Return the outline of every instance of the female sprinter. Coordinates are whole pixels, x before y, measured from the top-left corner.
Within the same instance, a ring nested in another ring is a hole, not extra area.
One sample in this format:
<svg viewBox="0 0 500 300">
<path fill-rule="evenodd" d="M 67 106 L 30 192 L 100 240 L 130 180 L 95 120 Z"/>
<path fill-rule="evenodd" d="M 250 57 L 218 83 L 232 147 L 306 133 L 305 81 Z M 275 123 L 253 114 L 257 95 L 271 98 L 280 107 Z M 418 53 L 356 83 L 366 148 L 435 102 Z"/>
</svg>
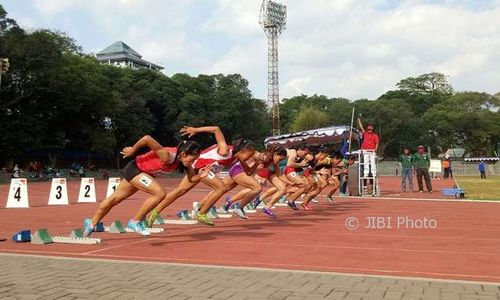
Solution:
<svg viewBox="0 0 500 300">
<path fill-rule="evenodd" d="M 333 155 L 332 157 L 328 156 L 327 150 L 323 148 L 319 150 L 318 156 L 320 160 L 317 161 L 314 170 L 315 176 L 314 174 L 315 182 L 313 188 L 306 194 L 301 205 L 304 210 L 312 210 L 308 205 L 311 200 L 315 197 L 320 194 L 322 190 L 328 186 L 328 184 L 335 184 L 337 183 L 331 180 L 332 167 L 336 166 L 340 163 L 342 158 L 341 156 Z"/>
<path fill-rule="evenodd" d="M 229 171 L 229 176 L 224 179 L 224 183 L 227 191 L 230 191 L 239 185 L 249 190 L 239 201 L 241 205 L 234 205 L 234 212 L 240 217 L 246 219 L 247 217 L 243 209 L 246 205 L 260 193 L 262 188 L 258 181 L 253 176 L 259 164 L 266 159 L 265 155 L 256 151 L 255 147 L 251 141 L 246 139 L 240 139 L 233 144 L 233 155 L 235 159 L 235 163 L 231 167 Z M 228 210 L 233 203 L 226 201 L 224 209 Z M 251 159 L 255 160 L 253 165 L 249 167 L 247 161 Z"/>
<path fill-rule="evenodd" d="M 263 159 L 257 168 L 255 178 L 259 184 L 264 185 L 267 179 L 273 186 L 260 195 L 260 200 L 256 201 L 256 207 L 259 201 L 263 201 L 267 205 L 261 210 L 267 215 L 271 217 L 276 217 L 275 213 L 271 209 L 277 201 L 283 196 L 286 190 L 286 185 L 279 178 L 281 174 L 279 166 L 280 161 L 286 158 L 286 149 L 282 147 L 270 147 L 263 152 L 262 155 Z M 234 203 L 244 198 L 251 190 L 249 189 L 242 190 L 231 199 L 227 199 L 225 208 L 229 208 Z M 242 215 L 239 210 L 235 211 L 238 215 Z M 244 207 L 240 203 L 239 208 Z"/>
<path fill-rule="evenodd" d="M 198 158 L 202 147 L 196 142 L 192 141 L 183 141 L 176 147 L 163 147 L 155 140 L 149 136 L 144 136 L 132 147 L 125 147 L 121 153 L 124 158 L 131 157 L 140 149 L 147 146 L 151 151 L 145 154 L 138 156 L 127 164 L 124 169 L 124 180 L 121 181 L 114 193 L 101 202 L 97 211 L 92 218 L 85 219 L 83 229 L 84 236 L 88 237 L 94 231 L 94 226 L 106 216 L 112 208 L 134 194 L 139 190 L 146 192 L 150 195 L 144 202 L 134 217 L 128 223 L 128 227 L 134 231 L 143 235 L 150 235 L 150 232 L 145 227 L 142 221 L 148 212 L 160 202 L 165 196 L 165 191 L 156 180 L 152 174 L 158 172 L 169 172 L 180 171 L 187 169 L 188 175 L 194 180 L 199 180 L 198 177 L 208 176 L 207 171 L 196 176 L 190 165 Z"/>
<path fill-rule="evenodd" d="M 295 201 L 307 190 L 309 186 L 307 180 L 298 174 L 297 171 L 304 167 L 307 167 L 309 163 L 304 157 L 310 152 L 309 148 L 306 144 L 302 144 L 298 146 L 297 150 L 293 149 L 287 149 L 287 165 L 284 172 L 286 179 L 292 183 L 291 189 L 297 188 L 289 198 L 287 202 L 288 206 L 294 210 L 298 210 L 298 208 L 295 204 Z"/>
<path fill-rule="evenodd" d="M 226 191 L 224 183 L 217 175 L 223 168 L 231 166 L 234 160 L 232 151 L 232 146 L 227 145 L 226 141 L 222 132 L 219 127 L 215 126 L 197 127 L 192 127 L 184 126 L 180 131 L 183 136 L 191 137 L 199 133 L 209 133 L 213 134 L 216 140 L 216 144 L 202 151 L 192 166 L 196 172 L 207 169 L 208 176 L 201 177 L 196 180 L 185 176 L 177 187 L 162 200 L 160 204 L 155 207 L 147 219 L 147 226 L 151 227 L 153 223 L 162 210 L 189 191 L 201 181 L 213 189 L 207 196 L 206 204 L 201 205 L 199 212 L 194 217 L 201 223 L 206 225 L 213 226 L 214 224 L 210 218 L 206 214 L 211 206 L 207 203 L 215 203 Z"/>
</svg>

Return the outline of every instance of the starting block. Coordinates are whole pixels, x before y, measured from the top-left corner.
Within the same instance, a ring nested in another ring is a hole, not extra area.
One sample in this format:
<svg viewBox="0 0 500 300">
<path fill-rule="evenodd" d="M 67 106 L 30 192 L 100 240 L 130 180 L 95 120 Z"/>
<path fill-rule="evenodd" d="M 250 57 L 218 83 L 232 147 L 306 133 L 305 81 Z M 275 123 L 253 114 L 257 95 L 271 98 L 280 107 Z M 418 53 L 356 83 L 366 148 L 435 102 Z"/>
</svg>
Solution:
<svg viewBox="0 0 500 300">
<path fill-rule="evenodd" d="M 193 225 L 198 223 L 197 221 L 192 218 L 188 210 L 181 210 L 176 213 L 177 214 L 175 215 L 181 219 L 164 219 L 164 224 L 168 224 L 187 225 Z"/>
<path fill-rule="evenodd" d="M 253 202 L 251 202 L 247 204 L 244 208 L 244 212 L 247 213 L 251 213 L 249 214 L 256 213 L 256 209 Z"/>
<path fill-rule="evenodd" d="M 35 232 L 31 238 L 31 243 L 36 244 L 46 244 L 53 243 L 53 239 L 52 238 L 48 232 L 47 229 L 40 229 L 36 231 Z"/>
<path fill-rule="evenodd" d="M 155 220 L 153 224 L 158 225 L 164 225 L 165 223 L 165 221 L 161 215 L 158 215 Z"/>
<path fill-rule="evenodd" d="M 72 231 L 68 237 L 64 236 L 52 236 L 48 233 L 47 229 L 39 229 L 32 235 L 30 230 L 23 230 L 13 235 L 12 239 L 16 242 L 30 242 L 34 244 L 39 244 L 41 245 L 53 243 L 81 244 L 100 244 L 102 239 L 94 238 L 84 238 L 83 234 L 81 229 L 76 229 Z"/>
<path fill-rule="evenodd" d="M 16 233 L 12 236 L 12 240 L 16 242 L 30 242 L 31 240 L 31 231 L 29 230 L 23 230 Z"/>
<path fill-rule="evenodd" d="M 108 228 L 105 228 L 105 232 L 106 231 L 110 233 L 117 233 L 121 234 L 126 232 L 122 224 L 119 220 L 116 220 L 115 222 L 114 220 Z"/>
<path fill-rule="evenodd" d="M 176 215 L 182 220 L 192 220 L 192 219 L 191 215 L 190 215 L 188 210 L 182 210 L 176 213 Z"/>
<path fill-rule="evenodd" d="M 96 224 L 93 231 L 96 232 L 104 232 L 105 230 L 104 223 L 102 222 L 100 222 Z"/>
<path fill-rule="evenodd" d="M 193 220 L 175 219 L 166 219 L 165 222 L 165 224 L 180 225 L 193 225 L 198 223 L 197 220 Z"/>
<path fill-rule="evenodd" d="M 100 244 L 102 239 L 96 238 L 88 238 L 81 236 L 82 237 L 62 236 L 51 236 L 46 229 L 39 229 L 33 234 L 31 239 L 31 243 L 38 244 L 60 243 L 71 244 L 90 244 L 88 245 L 96 244 Z M 78 230 L 73 230 L 72 233 L 79 234 Z"/>
<path fill-rule="evenodd" d="M 128 227 L 124 227 L 121 222 L 122 221 L 117 220 L 112 223 L 109 227 L 105 226 L 105 232 L 122 234 L 123 233 L 136 233 L 132 229 Z M 160 233 L 164 232 L 164 228 L 148 228 L 148 230 L 152 233 Z"/>
<path fill-rule="evenodd" d="M 212 219 L 216 219 L 218 217 L 218 213 L 216 207 L 214 206 L 212 206 L 207 213 L 207 216 Z"/>
</svg>

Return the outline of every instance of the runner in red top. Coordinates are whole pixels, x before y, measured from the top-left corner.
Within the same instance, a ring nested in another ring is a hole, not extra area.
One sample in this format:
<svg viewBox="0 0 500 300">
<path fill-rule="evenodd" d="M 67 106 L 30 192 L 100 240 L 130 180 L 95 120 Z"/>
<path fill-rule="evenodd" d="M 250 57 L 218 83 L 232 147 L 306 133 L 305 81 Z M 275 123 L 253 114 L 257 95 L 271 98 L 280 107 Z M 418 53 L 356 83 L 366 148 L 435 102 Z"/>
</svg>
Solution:
<svg viewBox="0 0 500 300">
<path fill-rule="evenodd" d="M 208 176 L 207 172 L 196 175 L 192 169 L 191 165 L 198 157 L 202 148 L 197 142 L 191 141 L 184 141 L 179 144 L 177 148 L 163 147 L 155 140 L 149 136 L 144 136 L 133 147 L 125 147 L 121 153 L 124 158 L 132 157 L 140 148 L 149 147 L 151 151 L 143 155 L 138 156 L 127 164 L 123 170 L 124 178 L 120 183 L 114 193 L 101 202 L 97 211 L 91 219 L 89 218 L 84 221 L 83 236 L 88 236 L 93 232 L 95 225 L 103 219 L 113 207 L 120 203 L 134 194 L 139 190 L 146 192 L 150 195 L 144 202 L 134 217 L 128 223 L 128 227 L 142 235 L 150 235 L 150 232 L 144 226 L 142 222 L 148 211 L 155 206 L 165 197 L 166 193 L 164 189 L 155 179 L 153 173 L 160 172 L 170 172 L 187 170 L 190 177 L 194 180 L 199 180 L 199 177 Z"/>
<path fill-rule="evenodd" d="M 198 127 L 188 127 L 186 126 L 181 129 L 181 134 L 185 136 L 191 137 L 199 133 L 212 133 L 217 141 L 216 144 L 202 151 L 200 155 L 192 165 L 196 173 L 202 170 L 207 172 L 208 176 L 194 180 L 186 176 L 182 179 L 180 184 L 172 192 L 168 193 L 164 199 L 152 210 L 147 220 L 147 226 L 151 227 L 159 214 L 163 210 L 194 187 L 201 181 L 213 189 L 208 195 L 206 200 L 200 202 L 201 206 L 195 217 L 201 223 L 212 226 L 214 225 L 212 221 L 206 214 L 210 208 L 226 191 L 223 181 L 216 175 L 221 171 L 224 166 L 230 166 L 234 160 L 232 150 L 232 146 L 228 145 L 220 128 L 216 126 Z"/>
</svg>

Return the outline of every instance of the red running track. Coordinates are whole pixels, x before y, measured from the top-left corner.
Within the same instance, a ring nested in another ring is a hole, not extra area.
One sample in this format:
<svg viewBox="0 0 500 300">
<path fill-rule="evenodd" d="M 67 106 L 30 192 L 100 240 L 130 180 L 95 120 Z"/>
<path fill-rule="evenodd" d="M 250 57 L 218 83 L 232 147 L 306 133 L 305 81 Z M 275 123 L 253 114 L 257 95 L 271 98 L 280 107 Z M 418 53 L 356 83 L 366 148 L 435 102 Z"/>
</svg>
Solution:
<svg viewBox="0 0 500 300">
<path fill-rule="evenodd" d="M 236 217 L 216 220 L 216 226 L 212 228 L 201 225 L 168 225 L 164 233 L 145 238 L 132 234 L 95 233 L 104 241 L 99 245 L 67 245 L 61 244 L 39 245 L 15 243 L 10 240 L 0 243 L 0 252 L 110 259 L 274 268 L 422 277 L 500 282 L 500 234 L 499 226 L 500 204 L 471 202 L 401 200 L 410 197 L 429 197 L 429 194 L 402 194 L 397 191 L 398 178 L 383 178 L 380 183 L 386 191 L 385 196 L 392 199 L 382 200 L 378 198 L 340 198 L 332 205 L 321 199 L 312 212 L 301 211 L 297 212 L 281 207 L 276 209 L 279 218 L 273 221 L 261 213 L 251 214 L 248 220 L 242 220 Z M 0 237 L 10 237 L 14 232 L 25 229 L 47 228 L 52 235 L 66 235 L 73 229 L 81 226 L 82 220 L 94 212 L 98 204 L 75 204 L 79 182 L 69 182 L 70 206 L 47 206 L 49 183 L 29 184 L 30 209 L 0 209 Z M 140 205 L 145 194 L 139 193 L 114 209 L 105 220 L 105 224 L 119 218 L 124 224 Z M 178 209 L 191 207 L 191 202 L 199 200 L 206 192 L 206 187 L 200 185 L 166 211 L 170 219 Z M 436 220 L 436 228 L 406 228 L 405 224 L 397 225 L 398 218 L 407 218 L 414 221 L 425 218 Z M 391 228 L 367 228 L 369 217 L 382 217 L 385 222 L 391 221 Z M 431 198 L 441 198 L 439 188 L 452 186 L 452 182 L 434 181 L 435 191 Z M 346 229 L 346 219 L 356 217 L 360 226 L 355 230 Z M 0 186 L 0 206 L 5 207 L 8 186 Z M 105 193 L 105 182 L 97 181 L 97 195 L 102 197 Z M 166 186 L 174 186 L 177 180 L 165 180 Z"/>
</svg>

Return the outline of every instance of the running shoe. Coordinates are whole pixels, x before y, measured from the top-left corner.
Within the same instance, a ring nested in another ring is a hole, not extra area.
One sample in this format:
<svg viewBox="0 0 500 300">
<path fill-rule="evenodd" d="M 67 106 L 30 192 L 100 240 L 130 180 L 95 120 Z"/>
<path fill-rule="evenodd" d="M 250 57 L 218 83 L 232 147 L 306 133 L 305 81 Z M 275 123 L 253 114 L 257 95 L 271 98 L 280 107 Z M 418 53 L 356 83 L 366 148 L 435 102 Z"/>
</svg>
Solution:
<svg viewBox="0 0 500 300">
<path fill-rule="evenodd" d="M 142 235 L 143 236 L 147 236 L 151 235 L 150 230 L 145 227 L 143 222 L 141 221 L 135 221 L 131 219 L 128 223 L 128 228 L 129 228 L 133 231 Z"/>
<path fill-rule="evenodd" d="M 193 209 L 191 213 L 191 218 L 194 219 L 195 219 L 196 214 L 197 214 L 201 207 L 201 204 L 199 203 L 197 203 Z"/>
<path fill-rule="evenodd" d="M 94 226 L 92 224 L 92 220 L 90 218 L 86 218 L 84 221 L 83 226 L 83 237 L 90 237 L 91 234 L 94 230 Z"/>
<path fill-rule="evenodd" d="M 305 211 L 309 211 L 314 210 L 312 208 L 308 206 L 303 203 L 302 202 L 301 206 Z"/>
<path fill-rule="evenodd" d="M 326 198 L 329 203 L 333 203 L 334 201 L 333 197 L 328 197 Z"/>
<path fill-rule="evenodd" d="M 286 196 L 283 195 L 279 200 L 279 203 L 283 203 L 287 202 Z"/>
<path fill-rule="evenodd" d="M 261 202 L 262 202 L 260 198 L 260 195 L 259 197 L 258 195 L 254 201 L 254 206 L 256 209 Z"/>
<path fill-rule="evenodd" d="M 232 203 L 231 204 L 231 199 L 228 195 L 225 200 L 225 204 L 223 205 L 223 209 L 226 211 L 228 211 Z"/>
<path fill-rule="evenodd" d="M 159 214 L 156 209 L 153 209 L 149 216 L 147 218 L 146 223 L 146 227 L 151 229 L 155 221 L 159 215 Z"/>
<path fill-rule="evenodd" d="M 295 203 L 292 201 L 287 201 L 287 204 L 291 209 L 295 210 L 299 210 Z"/>
<path fill-rule="evenodd" d="M 276 218 L 277 216 L 271 209 L 264 207 L 262 210 L 263 213 L 273 218 Z"/>
<path fill-rule="evenodd" d="M 210 226 L 214 226 L 215 225 L 211 219 L 209 218 L 207 214 L 202 214 L 199 212 L 197 212 L 195 216 L 195 218 L 199 223 Z"/>
<path fill-rule="evenodd" d="M 248 218 L 244 212 L 242 208 L 240 208 L 238 204 L 235 204 L 233 208 L 233 212 L 241 218 L 244 219 L 248 219 Z"/>
<path fill-rule="evenodd" d="M 311 202 L 316 203 L 320 202 L 315 198 L 311 200 Z"/>
</svg>

